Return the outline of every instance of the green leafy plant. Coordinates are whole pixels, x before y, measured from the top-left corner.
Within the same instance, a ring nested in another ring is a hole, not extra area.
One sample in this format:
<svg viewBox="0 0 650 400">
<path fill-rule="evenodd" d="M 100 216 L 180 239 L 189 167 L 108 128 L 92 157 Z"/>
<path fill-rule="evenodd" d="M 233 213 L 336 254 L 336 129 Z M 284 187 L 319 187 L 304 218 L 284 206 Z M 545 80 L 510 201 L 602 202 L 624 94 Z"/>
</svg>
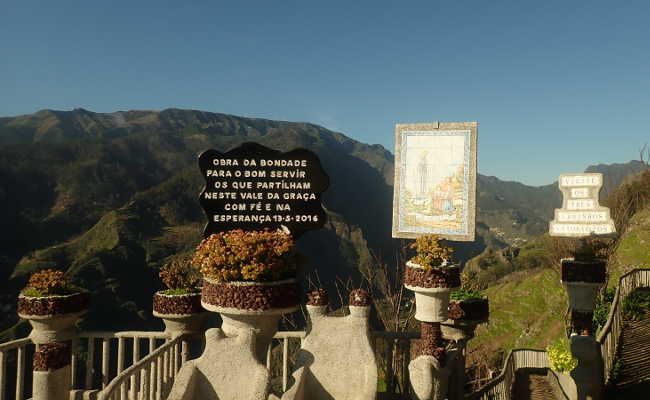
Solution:
<svg viewBox="0 0 650 400">
<path fill-rule="evenodd" d="M 410 248 L 416 249 L 417 255 L 410 260 L 410 261 L 420 265 L 427 269 L 440 266 L 449 259 L 453 252 L 452 248 L 441 243 L 441 239 L 436 235 L 431 234 L 418 237 L 415 242 L 410 245 Z"/>
<path fill-rule="evenodd" d="M 616 288 L 607 288 L 602 294 L 598 296 L 594 310 L 593 315 L 593 319 L 594 327 L 598 329 L 602 328 L 606 323 L 613 299 L 615 294 Z"/>
<path fill-rule="evenodd" d="M 161 267 L 159 274 L 159 276 L 164 284 L 168 289 L 163 293 L 167 295 L 178 295 L 183 294 L 196 293 L 200 291 L 199 287 L 201 280 L 200 273 L 194 268 L 186 257 L 176 257 Z"/>
<path fill-rule="evenodd" d="M 27 286 L 23 289 L 22 294 L 29 297 L 44 297 L 56 295 L 66 295 L 81 291 L 81 289 L 71 284 L 65 279 L 63 271 L 52 269 L 46 269 L 33 273 L 29 278 Z"/>
<path fill-rule="evenodd" d="M 481 300 L 485 298 L 479 291 L 468 289 L 461 288 L 451 291 L 450 296 L 450 300 L 461 301 L 466 301 Z"/>
<path fill-rule="evenodd" d="M 200 243 L 192 259 L 193 266 L 199 269 L 204 276 L 221 281 L 270 281 L 283 279 L 295 276 L 299 258 L 294 252 L 294 243 L 291 236 L 281 231 L 245 231 L 238 229 L 211 235 Z"/>
<path fill-rule="evenodd" d="M 551 369 L 557 372 L 563 373 L 567 373 L 576 368 L 578 364 L 578 360 L 573 357 L 570 351 L 566 340 L 558 339 L 546 348 L 549 358 Z"/>
<path fill-rule="evenodd" d="M 639 320 L 643 319 L 646 313 L 650 311 L 650 292 L 637 290 L 632 293 L 626 297 L 623 301 L 623 306 L 622 310 L 625 318 L 633 320 Z"/>
</svg>

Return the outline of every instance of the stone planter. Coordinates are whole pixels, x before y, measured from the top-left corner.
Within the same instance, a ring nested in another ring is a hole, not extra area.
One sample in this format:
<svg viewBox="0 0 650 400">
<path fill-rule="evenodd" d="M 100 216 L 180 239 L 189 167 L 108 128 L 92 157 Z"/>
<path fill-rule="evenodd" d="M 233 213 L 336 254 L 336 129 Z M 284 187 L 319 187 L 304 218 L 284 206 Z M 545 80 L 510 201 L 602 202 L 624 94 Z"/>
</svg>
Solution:
<svg viewBox="0 0 650 400">
<path fill-rule="evenodd" d="M 582 260 L 578 261 L 572 258 L 561 259 L 561 269 L 562 283 L 568 294 L 570 306 L 573 310 L 584 312 L 592 312 L 595 306 L 595 302 L 599 287 L 605 282 L 605 261 L 597 259 L 591 260 Z"/>
<path fill-rule="evenodd" d="M 450 294 L 451 290 L 460 286 L 460 273 L 458 267 L 454 266 L 446 267 L 447 266 L 435 267 L 428 270 L 421 266 L 409 261 L 406 266 L 405 281 L 405 287 L 415 293 L 416 307 L 416 311 L 415 318 L 420 321 L 429 322 L 442 322 L 448 319 L 448 309 Z"/>
<path fill-rule="evenodd" d="M 79 317 L 87 312 L 90 300 L 90 294 L 86 292 L 79 292 L 67 295 L 56 295 L 40 297 L 36 297 L 26 296 L 21 293 L 18 299 L 18 316 L 29 321 L 32 327 L 32 331 L 29 336 L 35 344 L 45 344 L 53 342 L 60 342 L 70 340 L 75 336 L 75 324 Z"/>
<path fill-rule="evenodd" d="M 278 322 L 282 314 L 289 313 L 298 310 L 298 287 L 295 279 L 267 282 L 251 282 L 241 281 L 223 282 L 204 277 L 204 282 L 201 295 L 201 305 L 207 310 L 220 313 L 223 323 L 221 328 L 227 336 L 237 336 L 241 330 L 252 330 L 256 332 L 255 351 L 257 359 L 261 362 L 265 362 L 267 349 L 278 328 Z"/>
<path fill-rule="evenodd" d="M 159 291 L 154 294 L 153 301 L 153 315 L 162 319 L 165 325 L 165 332 L 174 337 L 181 335 L 192 335 L 197 334 L 203 331 L 203 325 L 208 314 L 201 305 L 201 292 L 176 295 L 170 295 L 164 294 L 164 291 Z"/>
<path fill-rule="evenodd" d="M 576 260 L 573 258 L 566 258 L 561 260 L 561 281 L 566 282 L 604 283 L 606 280 L 606 261 L 601 259 L 585 260 Z"/>
<path fill-rule="evenodd" d="M 483 299 L 461 300 L 450 300 L 449 307 L 449 318 L 453 320 L 482 321 L 486 321 L 489 317 L 489 302 L 487 298 L 481 298 Z"/>
</svg>

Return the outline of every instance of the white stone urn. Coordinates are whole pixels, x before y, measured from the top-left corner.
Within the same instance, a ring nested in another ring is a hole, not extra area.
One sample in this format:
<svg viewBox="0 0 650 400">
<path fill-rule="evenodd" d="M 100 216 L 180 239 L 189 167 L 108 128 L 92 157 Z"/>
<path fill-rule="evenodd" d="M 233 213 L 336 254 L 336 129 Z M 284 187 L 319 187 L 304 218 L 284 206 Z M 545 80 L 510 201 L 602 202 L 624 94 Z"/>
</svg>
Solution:
<svg viewBox="0 0 650 400">
<path fill-rule="evenodd" d="M 201 292 L 169 295 L 164 293 L 166 291 L 159 291 L 154 294 L 153 303 L 153 315 L 158 318 L 162 319 L 165 325 L 165 332 L 174 337 L 181 335 L 194 335 L 202 332 L 204 323 L 209 313 L 202 308 L 200 301 L 201 297 Z"/>
<path fill-rule="evenodd" d="M 290 313 L 298 310 L 298 293 L 296 280 L 292 278 L 278 281 L 262 282 L 234 281 L 226 282 L 204 277 L 204 281 L 201 298 L 201 305 L 207 310 L 220 313 L 223 322 L 221 329 L 227 336 L 238 336 L 242 330 L 251 330 L 255 332 L 255 354 L 258 361 L 265 363 L 267 349 L 278 328 L 278 322 L 282 314 Z"/>
<path fill-rule="evenodd" d="M 29 336 L 32 341 L 36 344 L 45 344 L 53 342 L 60 342 L 71 340 L 76 334 L 76 329 L 75 324 L 81 315 L 87 312 L 90 296 L 88 292 L 78 292 L 66 295 L 54 295 L 37 297 L 27 296 L 21 293 L 18 299 L 18 316 L 23 319 L 28 320 L 32 327 L 32 331 Z"/>
<path fill-rule="evenodd" d="M 416 311 L 415 318 L 420 321 L 429 322 L 445 322 L 448 318 L 448 308 L 450 296 L 450 292 L 459 285 L 454 285 L 453 287 L 435 286 L 435 284 L 430 287 L 423 286 L 407 278 L 405 281 L 405 287 L 415 293 Z M 429 270 L 418 264 L 408 261 L 406 267 L 417 271 L 419 275 L 425 276 L 436 273 L 434 270 L 457 268 L 452 266 L 448 267 L 444 264 L 439 267 L 435 267 Z"/>
</svg>

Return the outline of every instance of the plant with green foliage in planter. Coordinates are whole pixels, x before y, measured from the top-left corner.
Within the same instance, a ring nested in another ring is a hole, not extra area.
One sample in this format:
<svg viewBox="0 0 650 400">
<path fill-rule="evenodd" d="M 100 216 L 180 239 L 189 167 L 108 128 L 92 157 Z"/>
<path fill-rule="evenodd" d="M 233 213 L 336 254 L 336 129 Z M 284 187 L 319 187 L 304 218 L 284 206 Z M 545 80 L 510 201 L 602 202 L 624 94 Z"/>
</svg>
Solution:
<svg viewBox="0 0 650 400">
<path fill-rule="evenodd" d="M 204 282 L 202 300 L 204 307 L 219 312 L 224 308 L 246 310 L 257 312 L 272 309 L 296 309 L 298 302 L 298 295 L 295 277 L 300 259 L 294 250 L 294 242 L 290 235 L 280 230 L 246 231 L 239 229 L 210 235 L 199 244 L 192 260 L 193 265 L 203 273 Z"/>
<path fill-rule="evenodd" d="M 484 320 L 488 318 L 489 314 L 489 305 L 488 298 L 482 295 L 480 292 L 469 289 L 457 288 L 450 293 L 449 318 L 453 320 Z"/>
<path fill-rule="evenodd" d="M 201 278 L 200 274 L 191 264 L 188 257 L 179 256 L 173 258 L 160 269 L 159 276 L 167 289 L 156 292 L 153 298 L 153 315 L 163 319 L 167 331 L 173 335 L 180 334 L 190 334 L 199 332 L 206 314 L 201 304 L 201 289 L 200 284 Z"/>
<path fill-rule="evenodd" d="M 203 240 L 197 247 L 191 262 L 203 275 L 203 283 L 201 303 L 205 309 L 220 313 L 223 323 L 221 329 L 228 335 L 238 335 L 240 330 L 245 327 L 256 329 L 256 357 L 262 362 L 265 358 L 266 349 L 277 329 L 277 322 L 282 314 L 297 311 L 299 299 L 297 283 L 295 277 L 302 258 L 296 254 L 293 238 L 287 231 L 279 230 L 246 231 L 237 229 L 211 235 Z"/>
<path fill-rule="evenodd" d="M 420 321 L 427 322 L 441 322 L 446 320 L 448 316 L 449 296 L 451 290 L 460 286 L 460 272 L 458 267 L 449 263 L 453 249 L 443 244 L 437 235 L 425 235 L 417 238 L 415 242 L 410 247 L 416 249 L 417 255 L 409 260 L 406 265 L 404 283 L 406 288 L 414 292 L 416 300 L 416 311 L 415 318 Z"/>
<path fill-rule="evenodd" d="M 65 277 L 63 271 L 52 269 L 46 269 L 34 273 L 30 276 L 27 286 L 20 292 L 18 300 L 18 317 L 28 320 L 34 329 L 30 336 L 35 343 L 41 344 L 70 339 L 74 334 L 74 324 L 80 316 L 87 311 L 90 300 L 90 293 L 70 283 Z"/>
<path fill-rule="evenodd" d="M 457 266 L 449 264 L 449 261 L 453 252 L 452 248 L 443 244 L 438 236 L 432 234 L 418 237 L 415 242 L 409 246 L 417 250 L 417 254 L 407 262 L 407 266 L 405 276 L 405 283 L 410 286 L 427 287 L 453 288 L 460 286 L 460 272 Z"/>
</svg>

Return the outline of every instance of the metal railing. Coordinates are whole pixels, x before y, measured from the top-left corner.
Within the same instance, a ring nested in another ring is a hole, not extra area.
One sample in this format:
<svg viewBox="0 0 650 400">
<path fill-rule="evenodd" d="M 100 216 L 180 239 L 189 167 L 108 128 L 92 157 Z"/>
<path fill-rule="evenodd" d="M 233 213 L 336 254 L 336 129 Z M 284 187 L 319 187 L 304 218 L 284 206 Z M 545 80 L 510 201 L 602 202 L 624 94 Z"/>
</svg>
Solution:
<svg viewBox="0 0 650 400">
<path fill-rule="evenodd" d="M 597 342 L 600 343 L 603 363 L 603 377 L 608 384 L 610 372 L 613 366 L 618 350 L 621 335 L 623 327 L 622 312 L 622 303 L 624 298 L 637 288 L 646 287 L 650 287 L 650 269 L 635 269 L 620 277 L 619 281 L 606 323 L 598 335 Z"/>
<path fill-rule="evenodd" d="M 24 338 L 0 344 L 0 400 L 8 400 L 13 397 L 17 400 L 23 400 L 31 393 L 31 389 L 26 383 L 31 381 L 32 377 L 32 370 L 31 363 L 27 365 L 27 352 L 33 353 L 36 347 L 29 338 Z M 14 385 L 9 384 L 8 374 L 9 370 L 15 373 L 15 378 Z M 15 395 L 10 397 L 11 388 Z"/>
<path fill-rule="evenodd" d="M 542 350 L 520 348 L 518 349 L 512 349 L 508 354 L 504 362 L 503 368 L 500 374 L 477 391 L 466 395 L 464 399 L 499 400 L 508 400 L 512 399 L 512 389 L 515 378 L 515 373 L 518 369 L 523 368 L 549 369 L 549 361 L 547 353 Z"/>
</svg>

